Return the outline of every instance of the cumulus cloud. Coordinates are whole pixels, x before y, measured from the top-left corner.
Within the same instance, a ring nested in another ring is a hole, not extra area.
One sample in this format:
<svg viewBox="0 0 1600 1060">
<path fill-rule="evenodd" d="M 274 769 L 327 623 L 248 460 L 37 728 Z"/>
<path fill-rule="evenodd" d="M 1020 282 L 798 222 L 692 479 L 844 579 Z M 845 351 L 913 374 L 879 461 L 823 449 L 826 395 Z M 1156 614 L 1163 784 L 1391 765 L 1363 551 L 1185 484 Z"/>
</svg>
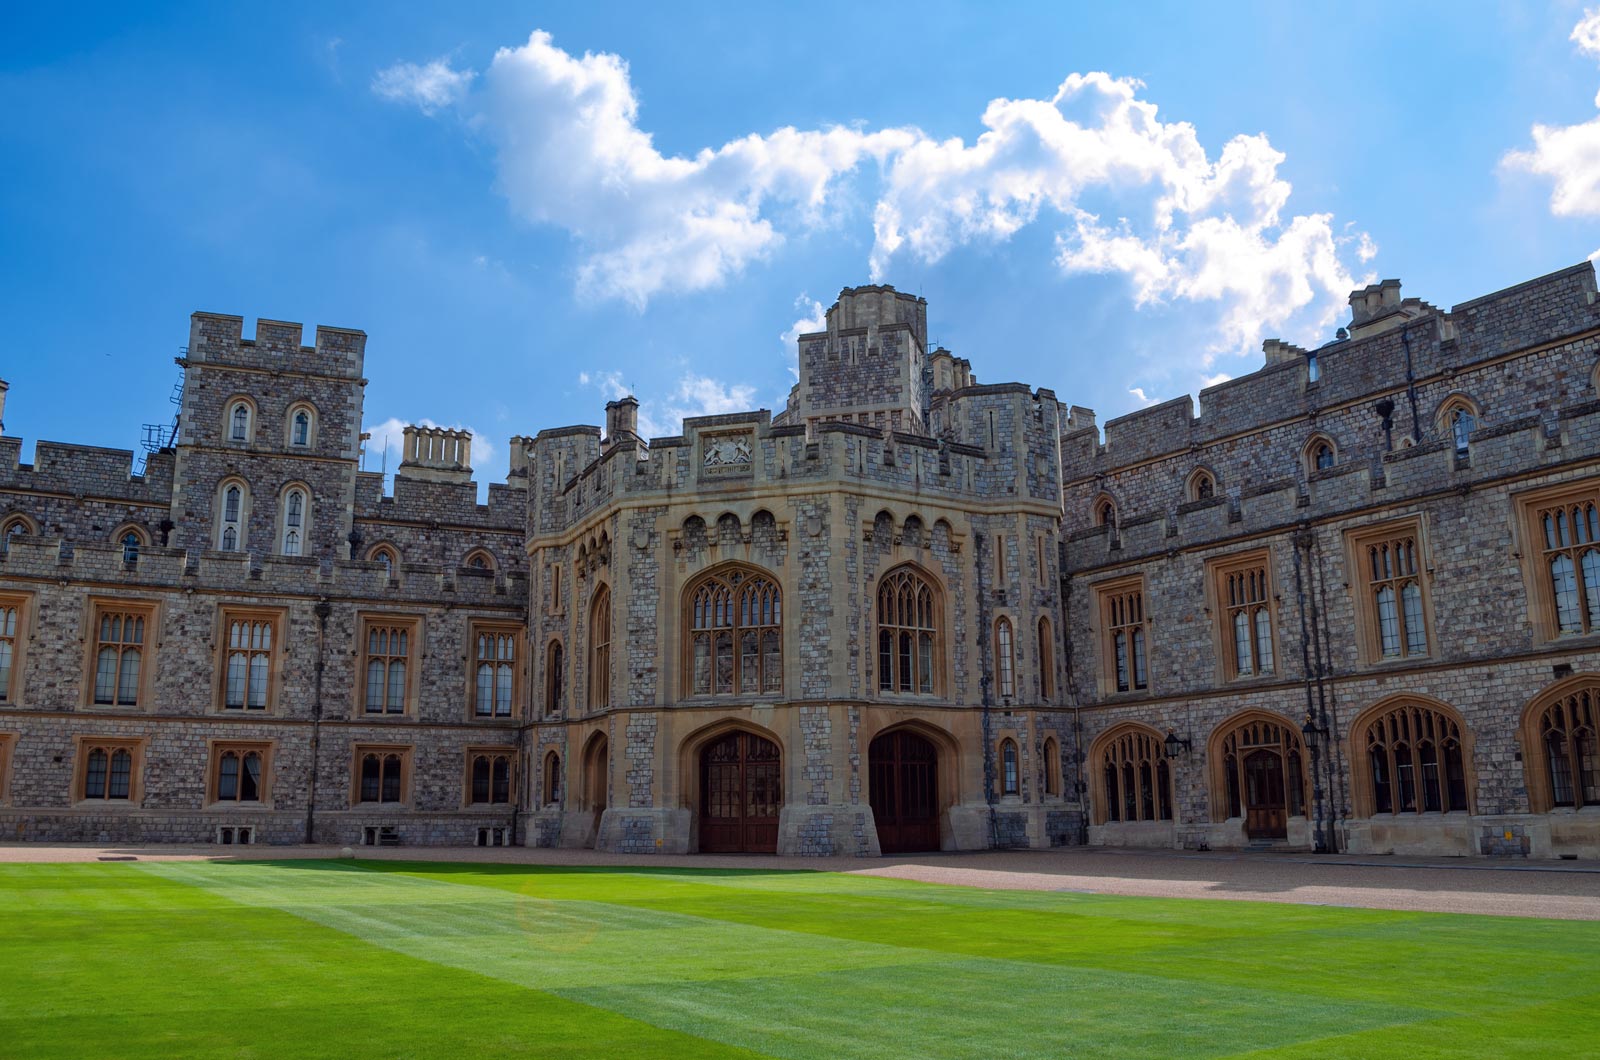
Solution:
<svg viewBox="0 0 1600 1060">
<path fill-rule="evenodd" d="M 640 434 L 646 438 L 675 436 L 682 433 L 682 422 L 685 418 L 748 411 L 757 408 L 754 386 L 731 384 L 710 377 L 689 372 L 682 375 L 665 399 L 641 399 L 638 417 Z M 597 389 L 606 400 L 615 400 L 633 393 L 633 389 L 623 384 L 621 371 L 580 372 L 578 379 L 580 386 Z"/>
<path fill-rule="evenodd" d="M 423 64 L 399 63 L 377 72 L 371 86 L 374 93 L 390 101 L 413 104 L 429 116 L 465 98 L 476 72 L 470 69 L 460 70 L 453 69 L 447 57 L 441 57 Z"/>
<path fill-rule="evenodd" d="M 827 327 L 826 318 L 826 308 L 820 303 L 803 292 L 795 299 L 794 308 L 802 314 L 780 335 L 780 340 L 785 350 L 791 375 L 798 379 L 798 339 L 801 335 L 825 331 Z"/>
<path fill-rule="evenodd" d="M 643 304 L 658 294 L 714 288 L 779 248 L 788 234 L 838 222 L 844 182 L 872 183 L 873 244 L 868 261 L 874 280 L 886 276 L 902 255 L 931 264 L 967 244 L 1003 242 L 1030 224 L 1049 224 L 1056 234 L 1055 264 L 1063 274 L 1108 273 L 1125 277 L 1140 306 L 1178 300 L 1215 306 L 1217 350 L 1250 347 L 1269 329 L 1330 324 L 1358 279 L 1344 262 L 1369 260 L 1377 250 L 1364 233 L 1335 229 L 1329 214 L 1288 214 L 1291 185 L 1279 174 L 1284 157 L 1262 134 L 1239 135 L 1209 153 L 1190 123 L 1163 121 L 1138 82 L 1101 73 L 1070 74 L 1047 99 L 994 99 L 981 114 L 977 138 L 937 140 L 914 128 L 782 128 L 764 135 L 754 133 L 686 155 L 665 155 L 638 122 L 639 104 L 625 60 L 613 54 L 568 54 L 538 30 L 521 46 L 500 49 L 460 109 L 497 154 L 497 185 L 518 217 L 566 229 L 579 241 L 578 287 L 588 295 Z M 424 110 L 437 97 L 409 94 Z"/>
<path fill-rule="evenodd" d="M 1558 217 L 1600 217 L 1600 114 L 1588 121 L 1567 126 L 1536 124 L 1531 129 L 1532 149 L 1509 151 L 1501 162 L 1506 168 L 1523 171 L 1552 180 L 1550 211 Z M 1585 12 L 1569 37 L 1580 51 L 1600 60 L 1600 7 Z M 1600 93 L 1596 93 L 1595 104 L 1600 108 Z"/>
<path fill-rule="evenodd" d="M 499 49 L 487 71 L 475 114 L 498 151 L 499 187 L 516 213 L 530 221 L 559 225 L 576 235 L 587 250 L 579 271 L 579 287 L 589 294 L 621 298 L 640 305 L 659 292 L 692 291 L 716 286 L 783 242 L 773 211 L 790 209 L 799 224 L 814 223 L 827 208 L 832 183 L 866 157 L 880 158 L 914 138 L 905 131 L 867 133 L 840 127 L 811 131 L 783 128 L 765 136 L 751 135 L 684 157 L 663 155 L 637 123 L 638 104 L 624 60 L 610 53 L 574 56 L 555 46 L 549 33 L 537 30 L 522 47 Z"/>
</svg>

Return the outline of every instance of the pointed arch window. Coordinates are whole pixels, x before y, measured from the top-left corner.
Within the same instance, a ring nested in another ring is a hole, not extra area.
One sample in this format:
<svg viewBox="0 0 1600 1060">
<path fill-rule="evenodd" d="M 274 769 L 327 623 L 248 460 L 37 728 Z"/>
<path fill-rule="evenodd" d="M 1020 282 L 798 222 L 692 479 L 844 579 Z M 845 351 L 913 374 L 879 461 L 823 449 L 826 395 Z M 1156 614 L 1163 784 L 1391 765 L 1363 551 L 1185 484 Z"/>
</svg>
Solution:
<svg viewBox="0 0 1600 1060">
<path fill-rule="evenodd" d="M 79 769 L 80 778 L 78 796 L 81 800 L 136 803 L 141 796 L 139 779 L 143 745 L 137 742 L 87 742 L 80 746 Z"/>
<path fill-rule="evenodd" d="M 512 780 L 511 755 L 507 752 L 485 750 L 469 754 L 468 805 L 509 805 Z"/>
<path fill-rule="evenodd" d="M 0 525 L 0 555 L 5 555 L 8 551 L 11 539 L 30 533 L 31 529 L 28 523 L 21 517 L 14 517 Z"/>
<path fill-rule="evenodd" d="M 131 565 L 137 563 L 143 542 L 141 535 L 136 531 L 129 529 L 120 536 L 119 543 L 122 549 L 123 563 Z"/>
<path fill-rule="evenodd" d="M 1369 814 L 1434 813 L 1469 810 L 1465 755 L 1460 720 L 1452 713 L 1424 703 L 1401 703 L 1361 723 L 1355 737 L 1365 775 L 1359 784 L 1362 808 Z"/>
<path fill-rule="evenodd" d="M 1091 757 L 1095 770 L 1096 795 L 1095 816 L 1098 823 L 1150 821 L 1169 821 L 1174 818 L 1170 766 L 1165 756 L 1161 736 L 1144 726 L 1131 725 L 1112 730 L 1098 742 Z"/>
<path fill-rule="evenodd" d="M 1477 428 L 1477 416 L 1467 407 L 1456 407 L 1449 411 L 1449 425 L 1456 452 L 1461 455 L 1468 452 L 1471 433 Z"/>
<path fill-rule="evenodd" d="M 153 609 L 148 607 L 132 608 L 116 603 L 97 604 L 94 615 L 93 682 L 91 703 L 103 706 L 138 706 L 142 691 L 147 630 L 153 623 Z"/>
<path fill-rule="evenodd" d="M 1212 564 L 1213 585 L 1217 603 L 1217 615 L 1221 624 L 1220 637 L 1224 647 L 1223 659 L 1230 678 L 1273 674 L 1276 666 L 1271 585 L 1269 577 L 1270 554 L 1262 552 L 1216 561 Z"/>
<path fill-rule="evenodd" d="M 1014 632 L 1010 619 L 1004 615 L 996 620 L 995 631 L 996 671 L 999 695 L 1003 697 L 1016 697 Z"/>
<path fill-rule="evenodd" d="M 1097 587 L 1102 634 L 1102 685 L 1107 691 L 1126 692 L 1148 689 L 1148 629 L 1143 594 L 1143 578 L 1135 577 Z"/>
<path fill-rule="evenodd" d="M 396 577 L 398 569 L 398 556 L 394 549 L 387 545 L 382 545 L 373 549 L 369 555 L 369 561 L 379 563 L 382 567 L 386 578 L 391 580 Z"/>
<path fill-rule="evenodd" d="M 1044 741 L 1043 752 L 1043 791 L 1046 796 L 1060 796 L 1062 779 L 1059 746 L 1054 737 L 1049 737 Z"/>
<path fill-rule="evenodd" d="M 1305 471 L 1308 477 L 1316 472 L 1326 470 L 1335 466 L 1337 459 L 1336 448 L 1330 439 L 1325 436 L 1316 435 L 1309 440 L 1304 450 Z"/>
<path fill-rule="evenodd" d="M 1116 510 L 1114 502 L 1108 498 L 1101 498 L 1094 504 L 1094 524 L 1098 526 L 1114 526 L 1116 519 Z"/>
<path fill-rule="evenodd" d="M 1208 471 L 1201 469 L 1193 473 L 1189 481 L 1189 500 L 1194 501 L 1201 501 L 1214 499 L 1216 491 L 1216 481 L 1214 476 Z"/>
<path fill-rule="evenodd" d="M 225 611 L 223 617 L 227 634 L 222 707 L 226 711 L 264 711 L 270 708 L 273 690 L 273 675 L 276 668 L 281 613 Z"/>
<path fill-rule="evenodd" d="M 249 504 L 248 488 L 243 482 L 231 481 L 223 484 L 220 490 L 217 537 L 217 547 L 224 551 L 238 551 L 244 547 Z"/>
<path fill-rule="evenodd" d="M 249 441 L 251 436 L 252 410 L 248 402 L 242 400 L 232 403 L 228 416 L 228 441 L 243 443 Z"/>
<path fill-rule="evenodd" d="M 1569 688 L 1550 701 L 1535 705 L 1530 711 L 1524 727 L 1524 746 L 1529 747 L 1528 762 L 1530 802 L 1536 813 L 1556 807 L 1578 808 L 1600 805 L 1600 682 L 1586 681 L 1576 688 Z"/>
<path fill-rule="evenodd" d="M 932 695 L 935 689 L 937 639 L 939 635 L 939 598 L 932 583 L 913 567 L 902 567 L 888 573 L 880 582 L 877 595 L 878 655 L 878 685 L 880 691 L 901 694 Z"/>
<path fill-rule="evenodd" d="M 354 749 L 357 775 L 356 780 L 355 803 L 401 803 L 406 798 L 406 774 L 411 752 L 410 747 L 364 747 L 358 744 Z"/>
<path fill-rule="evenodd" d="M 1020 768 L 1018 747 L 1014 740 L 1008 738 L 1001 741 L 1000 750 L 1000 795 L 1005 796 L 1015 796 L 1020 794 Z"/>
<path fill-rule="evenodd" d="M 612 620 L 611 597 L 609 588 L 602 585 L 595 592 L 590 611 L 589 642 L 588 706 L 595 708 L 609 707 L 611 698 L 611 632 Z"/>
<path fill-rule="evenodd" d="M 545 755 L 541 792 L 541 804 L 547 807 L 557 806 L 561 799 L 561 764 L 559 754 L 553 751 Z"/>
<path fill-rule="evenodd" d="M 270 745 L 218 745 L 214 751 L 215 766 L 212 778 L 212 803 L 259 803 L 268 801 L 267 784 L 267 765 Z"/>
<path fill-rule="evenodd" d="M 1038 622 L 1038 640 L 1037 655 L 1040 678 L 1041 700 L 1048 703 L 1055 698 L 1055 675 L 1053 630 L 1048 617 L 1041 617 Z"/>
<path fill-rule="evenodd" d="M 521 636 L 518 628 L 474 624 L 472 629 L 474 713 L 479 718 L 507 718 L 512 716 L 517 682 L 516 645 Z"/>
<path fill-rule="evenodd" d="M 1419 520 L 1403 522 L 1350 535 L 1351 565 L 1360 578 L 1358 589 L 1363 605 L 1357 618 L 1361 627 L 1363 652 L 1368 661 L 1384 661 L 1427 656 L 1431 650 L 1426 608 L 1426 586 L 1421 574 L 1424 566 Z"/>
<path fill-rule="evenodd" d="M 1585 634 L 1600 629 L 1600 505 L 1591 497 L 1549 506 L 1538 511 L 1537 519 L 1544 566 L 1549 582 L 1556 629 L 1559 634 Z"/>
<path fill-rule="evenodd" d="M 296 405 L 290 411 L 288 421 L 288 438 L 290 446 L 294 448 L 307 448 L 311 446 L 314 437 L 315 417 L 312 409 L 305 405 Z"/>
<path fill-rule="evenodd" d="M 300 556 L 304 552 L 310 517 L 308 495 L 302 488 L 293 487 L 284 494 L 283 511 L 281 553 L 286 556 Z"/>
<path fill-rule="evenodd" d="M 686 626 L 689 631 L 687 676 L 690 695 L 761 695 L 782 692 L 783 680 L 781 591 L 775 581 L 759 571 L 741 567 L 715 571 L 694 582 L 686 593 Z"/>
</svg>

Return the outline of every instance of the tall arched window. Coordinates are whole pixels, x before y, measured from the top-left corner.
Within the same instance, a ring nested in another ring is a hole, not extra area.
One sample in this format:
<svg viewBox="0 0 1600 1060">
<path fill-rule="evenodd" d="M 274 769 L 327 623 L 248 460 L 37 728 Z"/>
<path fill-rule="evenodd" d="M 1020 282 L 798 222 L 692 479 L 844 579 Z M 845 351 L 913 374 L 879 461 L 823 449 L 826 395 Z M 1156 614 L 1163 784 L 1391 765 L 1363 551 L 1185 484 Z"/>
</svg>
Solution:
<svg viewBox="0 0 1600 1060">
<path fill-rule="evenodd" d="M 1004 615 L 996 620 L 995 635 L 996 666 L 999 695 L 1013 698 L 1016 694 L 1014 641 L 1013 629 L 1010 619 Z"/>
<path fill-rule="evenodd" d="M 564 665 L 564 654 L 561 642 L 552 640 L 547 647 L 545 681 L 545 712 L 548 717 L 559 714 L 563 707 L 565 682 Z"/>
<path fill-rule="evenodd" d="M 249 402 L 242 400 L 237 400 L 230 406 L 227 419 L 228 427 L 228 441 L 243 443 L 249 441 L 251 437 L 252 419 L 253 411 Z"/>
<path fill-rule="evenodd" d="M 1600 680 L 1589 678 L 1566 684 L 1553 697 L 1535 702 L 1524 720 L 1524 744 L 1530 802 L 1535 813 L 1557 807 L 1578 808 L 1600 804 Z"/>
<path fill-rule="evenodd" d="M 248 520 L 249 500 L 248 487 L 240 481 L 226 481 L 219 490 L 217 536 L 217 547 L 224 551 L 238 551 L 245 546 L 245 532 Z"/>
<path fill-rule="evenodd" d="M 1049 703 L 1055 696 L 1054 644 L 1052 628 L 1048 617 L 1040 617 L 1038 624 L 1038 641 L 1037 656 L 1040 678 L 1041 700 Z"/>
<path fill-rule="evenodd" d="M 762 573 L 743 567 L 711 572 L 691 585 L 686 595 L 687 612 L 685 624 L 689 631 L 688 693 L 698 695 L 755 695 L 782 692 L 781 593 L 776 582 Z"/>
<path fill-rule="evenodd" d="M 1114 502 L 1109 497 L 1102 497 L 1095 502 L 1093 509 L 1094 515 L 1094 524 L 1098 526 L 1114 526 L 1116 519 L 1116 510 Z"/>
<path fill-rule="evenodd" d="M 1054 737 L 1048 737 L 1043 743 L 1043 791 L 1046 796 L 1057 796 L 1061 794 L 1061 765 L 1058 744 Z"/>
<path fill-rule="evenodd" d="M 878 583 L 878 688 L 884 692 L 932 695 L 935 689 L 939 599 L 931 582 L 914 568 L 902 567 L 889 573 Z"/>
<path fill-rule="evenodd" d="M 1361 758 L 1356 764 L 1359 809 L 1369 814 L 1430 813 L 1469 810 L 1466 760 L 1459 718 L 1452 711 L 1421 702 L 1402 702 L 1359 719 L 1354 730 L 1354 744 Z"/>
<path fill-rule="evenodd" d="M 1145 726 L 1129 724 L 1113 729 L 1097 741 L 1090 758 L 1095 775 L 1096 791 L 1095 819 L 1100 823 L 1173 820 L 1173 806 L 1170 771 L 1160 735 Z"/>
<path fill-rule="evenodd" d="M 610 705 L 611 691 L 611 600 L 609 588 L 602 585 L 596 589 L 590 612 L 589 643 L 588 706 L 593 707 L 605 707 Z"/>
<path fill-rule="evenodd" d="M 308 448 L 314 440 L 315 420 L 314 410 L 306 404 L 298 404 L 291 407 L 288 415 L 287 430 L 289 445 L 294 448 Z"/>
<path fill-rule="evenodd" d="M 1016 742 L 1008 738 L 1001 741 L 1000 750 L 1000 795 L 1005 796 L 1014 796 L 1020 794 L 1020 772 L 1018 748 Z"/>
<path fill-rule="evenodd" d="M 1302 452 L 1307 477 L 1316 472 L 1332 468 L 1336 462 L 1336 449 L 1331 439 L 1322 435 L 1313 435 Z"/>
<path fill-rule="evenodd" d="M 545 755 L 540 802 L 546 807 L 557 806 L 561 800 L 561 766 L 559 754 L 553 751 Z"/>
<path fill-rule="evenodd" d="M 299 487 L 293 487 L 284 493 L 282 520 L 281 554 L 288 556 L 301 556 L 305 550 L 305 541 L 309 526 L 309 500 L 306 491 Z"/>
</svg>

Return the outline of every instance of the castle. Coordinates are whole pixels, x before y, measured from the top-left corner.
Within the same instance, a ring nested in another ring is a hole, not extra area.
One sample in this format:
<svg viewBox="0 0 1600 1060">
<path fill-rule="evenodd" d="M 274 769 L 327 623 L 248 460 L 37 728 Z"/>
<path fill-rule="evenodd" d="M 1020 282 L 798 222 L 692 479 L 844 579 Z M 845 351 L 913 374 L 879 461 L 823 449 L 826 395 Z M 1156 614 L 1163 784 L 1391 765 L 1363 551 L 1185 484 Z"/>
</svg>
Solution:
<svg viewBox="0 0 1600 1060">
<path fill-rule="evenodd" d="M 0 840 L 586 846 L 621 852 L 754 851 L 817 855 L 1093 844 L 1182 848 L 1277 847 L 1381 853 L 1600 857 L 1600 299 L 1586 263 L 1443 311 L 1385 281 L 1351 295 L 1352 319 L 1333 341 L 1304 348 L 1269 339 L 1262 369 L 1185 397 L 1106 422 L 1022 383 L 979 384 L 968 361 L 927 345 L 926 302 L 883 285 L 844 289 L 819 332 L 798 337 L 799 379 L 783 409 L 687 419 L 678 437 L 640 438 L 634 398 L 609 403 L 602 427 L 566 426 L 512 439 L 510 474 L 479 503 L 466 433 L 409 427 L 392 491 L 361 465 L 365 334 L 285 323 L 198 312 L 191 320 L 176 438 L 135 471 L 132 452 L 39 442 L 28 465 L 19 438 L 0 437 Z"/>
</svg>

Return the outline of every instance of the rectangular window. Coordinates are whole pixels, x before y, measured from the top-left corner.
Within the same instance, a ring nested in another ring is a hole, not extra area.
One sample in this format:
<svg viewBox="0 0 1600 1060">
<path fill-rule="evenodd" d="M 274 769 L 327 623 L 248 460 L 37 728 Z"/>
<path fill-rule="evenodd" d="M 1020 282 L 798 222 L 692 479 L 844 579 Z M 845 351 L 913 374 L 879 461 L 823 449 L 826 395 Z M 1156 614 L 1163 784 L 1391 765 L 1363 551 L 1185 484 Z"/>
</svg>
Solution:
<svg viewBox="0 0 1600 1060">
<path fill-rule="evenodd" d="M 224 608 L 221 613 L 222 648 L 218 671 L 221 675 L 220 703 L 223 711 L 265 712 L 274 706 L 282 647 L 283 612 L 277 611 Z"/>
<path fill-rule="evenodd" d="M 105 740 L 80 736 L 76 764 L 75 801 L 107 805 L 135 805 L 142 799 L 142 741 L 119 739 Z"/>
<path fill-rule="evenodd" d="M 469 637 L 471 661 L 470 687 L 472 691 L 473 715 L 479 718 L 512 718 L 520 687 L 517 648 L 523 637 L 522 627 L 474 622 L 469 628 Z"/>
<path fill-rule="evenodd" d="M 385 804 L 403 805 L 409 801 L 409 785 L 412 750 L 411 746 L 357 744 L 353 747 L 352 804 L 380 805 Z"/>
<path fill-rule="evenodd" d="M 995 534 L 995 580 L 996 586 L 1003 586 L 1007 579 L 1005 545 L 1005 534 Z"/>
<path fill-rule="evenodd" d="M 145 697 L 156 636 L 156 607 L 150 604 L 107 599 L 91 601 L 88 672 L 89 702 L 95 706 L 139 707 Z"/>
<path fill-rule="evenodd" d="M 421 622 L 420 618 L 383 615 L 364 615 L 360 623 L 360 713 L 367 716 L 399 715 L 408 713 L 414 700 L 421 647 Z"/>
<path fill-rule="evenodd" d="M 1149 687 L 1148 638 L 1148 620 L 1145 609 L 1143 577 L 1135 576 L 1096 587 L 1099 609 L 1102 649 L 1101 685 L 1104 692 L 1125 692 L 1145 690 Z"/>
<path fill-rule="evenodd" d="M 1224 680 L 1275 673 L 1274 604 L 1270 574 L 1270 552 L 1263 550 L 1208 563 L 1219 639 L 1223 647 Z"/>
<path fill-rule="evenodd" d="M 472 806 L 510 805 L 513 782 L 513 751 L 505 747 L 473 748 L 468 750 L 465 784 L 465 805 Z"/>
<path fill-rule="evenodd" d="M 1358 597 L 1357 616 L 1360 647 L 1364 661 L 1377 662 L 1423 657 L 1430 653 L 1425 568 L 1421 522 L 1419 517 L 1347 534 L 1347 559 L 1353 574 L 1351 584 Z"/>
<path fill-rule="evenodd" d="M 22 596 L 0 595 L 0 704 L 14 704 L 21 698 L 21 647 L 25 642 L 24 621 L 28 599 Z"/>
<path fill-rule="evenodd" d="M 1600 485 L 1592 482 L 1537 491 L 1517 498 L 1522 523 L 1524 577 L 1530 600 L 1531 617 L 1541 641 L 1600 632 Z"/>
<path fill-rule="evenodd" d="M 245 742 L 215 742 L 211 748 L 211 760 L 207 791 L 209 804 L 266 806 L 270 804 L 270 771 L 272 743 L 263 741 Z"/>
<path fill-rule="evenodd" d="M 1429 607 L 1421 516 L 1346 534 L 1346 558 L 1350 566 L 1350 585 L 1357 596 L 1355 616 L 1361 659 L 1370 663 L 1425 656 L 1430 654 Z"/>
<path fill-rule="evenodd" d="M 552 564 L 550 568 L 550 605 L 552 613 L 560 613 L 563 605 L 562 598 L 562 567 L 558 564 Z"/>
</svg>

